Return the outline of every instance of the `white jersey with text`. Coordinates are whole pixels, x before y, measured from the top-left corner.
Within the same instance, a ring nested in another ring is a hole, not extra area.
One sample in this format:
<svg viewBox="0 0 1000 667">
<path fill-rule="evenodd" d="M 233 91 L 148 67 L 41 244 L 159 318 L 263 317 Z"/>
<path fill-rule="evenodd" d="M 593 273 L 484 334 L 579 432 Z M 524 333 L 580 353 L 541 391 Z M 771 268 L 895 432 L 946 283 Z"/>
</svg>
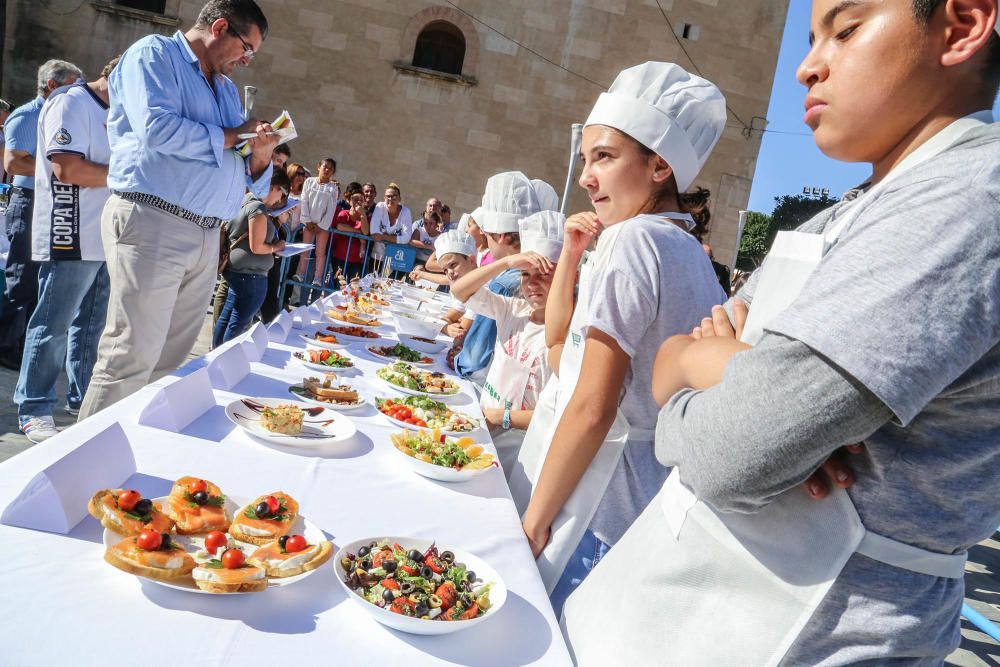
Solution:
<svg viewBox="0 0 1000 667">
<path fill-rule="evenodd" d="M 106 125 L 109 107 L 83 82 L 55 90 L 46 101 L 39 116 L 35 187 L 34 215 L 32 229 L 32 261 L 66 260 L 105 261 L 101 237 L 101 213 L 110 193 L 106 187 L 83 187 L 61 182 L 54 176 L 51 159 L 55 154 L 71 154 L 106 166 L 110 161 L 110 150 Z"/>
</svg>

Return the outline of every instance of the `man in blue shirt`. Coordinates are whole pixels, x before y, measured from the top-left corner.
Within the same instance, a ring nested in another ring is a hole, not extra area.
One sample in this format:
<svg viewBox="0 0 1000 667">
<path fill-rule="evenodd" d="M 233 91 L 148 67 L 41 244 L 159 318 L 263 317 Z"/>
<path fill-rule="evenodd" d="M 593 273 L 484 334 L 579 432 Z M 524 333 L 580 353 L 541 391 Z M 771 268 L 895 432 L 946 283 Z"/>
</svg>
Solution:
<svg viewBox="0 0 1000 667">
<path fill-rule="evenodd" d="M 0 366 L 19 371 L 24 336 L 28 320 L 36 302 L 38 265 L 31 261 L 31 226 L 33 203 L 35 159 L 38 117 L 45 100 L 56 88 L 73 83 L 83 76 L 79 68 L 65 61 L 49 60 L 39 67 L 37 79 L 37 97 L 13 111 L 4 124 L 4 170 L 13 176 L 13 186 L 5 216 L 5 230 L 11 245 L 5 269 L 6 288 L 0 303 Z"/>
<path fill-rule="evenodd" d="M 203 324 L 217 273 L 221 221 L 236 217 L 247 188 L 262 198 L 268 191 L 272 171 L 271 156 L 278 140 L 269 124 L 244 118 L 238 89 L 228 76 L 237 65 L 248 66 L 265 38 L 269 24 L 254 0 L 210 0 L 202 9 L 193 27 L 170 38 L 151 34 L 127 49 L 111 76 L 108 129 L 111 152 L 108 180 L 111 195 L 102 214 L 102 230 L 111 285 L 107 323 L 99 345 L 98 358 L 80 414 L 81 420 L 133 393 L 157 376 L 168 374 L 186 360 Z M 242 133 L 255 134 L 249 141 L 250 152 L 245 158 L 235 151 Z"/>
</svg>

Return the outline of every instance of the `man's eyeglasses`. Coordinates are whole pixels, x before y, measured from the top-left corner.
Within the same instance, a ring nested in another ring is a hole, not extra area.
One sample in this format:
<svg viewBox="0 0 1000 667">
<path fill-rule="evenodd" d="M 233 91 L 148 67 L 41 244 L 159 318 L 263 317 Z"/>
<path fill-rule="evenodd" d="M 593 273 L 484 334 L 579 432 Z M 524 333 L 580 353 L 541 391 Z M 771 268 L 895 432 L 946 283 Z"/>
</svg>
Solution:
<svg viewBox="0 0 1000 667">
<path fill-rule="evenodd" d="M 385 195 L 385 199 L 388 200 L 393 200 L 398 199 L 401 197 L 398 195 Z"/>
<path fill-rule="evenodd" d="M 251 46 L 247 43 L 239 33 L 230 26 L 227 26 L 227 32 L 239 40 L 244 48 L 244 53 L 243 57 L 248 61 L 252 61 L 255 56 L 255 52 Z"/>
</svg>

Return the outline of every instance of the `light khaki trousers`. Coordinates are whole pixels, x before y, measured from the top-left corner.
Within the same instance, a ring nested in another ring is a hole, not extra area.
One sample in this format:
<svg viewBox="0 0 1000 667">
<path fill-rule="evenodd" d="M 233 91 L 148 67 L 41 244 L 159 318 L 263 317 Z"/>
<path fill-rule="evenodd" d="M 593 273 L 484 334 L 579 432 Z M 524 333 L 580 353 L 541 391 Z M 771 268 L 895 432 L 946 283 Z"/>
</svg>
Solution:
<svg viewBox="0 0 1000 667">
<path fill-rule="evenodd" d="M 99 343 L 97 363 L 79 415 L 81 420 L 125 398 L 158 377 L 173 371 L 186 360 L 204 323 L 217 272 L 219 252 L 219 230 L 209 230 L 153 207 L 127 201 L 113 195 L 108 199 L 102 214 L 102 238 L 110 281 L 110 294 L 106 325 Z"/>
</svg>

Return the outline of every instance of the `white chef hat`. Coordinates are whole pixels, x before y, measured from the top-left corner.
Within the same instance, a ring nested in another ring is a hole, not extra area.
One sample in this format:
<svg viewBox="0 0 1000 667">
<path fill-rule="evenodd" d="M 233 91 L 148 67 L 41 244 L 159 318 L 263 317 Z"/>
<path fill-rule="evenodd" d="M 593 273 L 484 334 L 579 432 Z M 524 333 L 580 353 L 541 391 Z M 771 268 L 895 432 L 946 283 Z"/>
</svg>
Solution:
<svg viewBox="0 0 1000 667">
<path fill-rule="evenodd" d="M 539 202 L 540 210 L 559 211 L 559 196 L 553 186 L 540 179 L 532 179 L 531 182 L 535 190 L 536 196 Z"/>
<path fill-rule="evenodd" d="M 469 221 L 472 216 L 468 213 L 464 213 L 461 217 L 456 229 L 460 232 L 464 234 L 469 234 Z"/>
<path fill-rule="evenodd" d="M 473 218 L 485 233 L 513 233 L 518 231 L 520 220 L 540 210 L 538 199 L 530 180 L 522 172 L 512 171 L 494 175 L 488 179 L 482 201 L 482 206 L 473 213 Z"/>
<path fill-rule="evenodd" d="M 564 238 L 565 216 L 557 211 L 547 210 L 542 210 L 523 219 L 520 224 L 521 252 L 532 251 L 544 256 L 554 262 L 558 261 L 563 245 Z"/>
<path fill-rule="evenodd" d="M 477 250 L 473 238 L 467 233 L 456 230 L 453 230 L 441 233 L 435 240 L 434 246 L 438 259 L 447 254 L 456 253 L 465 256 L 470 256 L 475 255 Z"/>
<path fill-rule="evenodd" d="M 720 90 L 711 82 L 687 72 L 675 63 L 648 62 L 623 70 L 615 79 L 608 92 L 600 95 L 585 125 L 605 125 L 624 132 L 663 158 L 672 167 L 679 192 L 684 192 L 690 187 L 723 132 L 726 121 L 726 101 Z"/>
</svg>

